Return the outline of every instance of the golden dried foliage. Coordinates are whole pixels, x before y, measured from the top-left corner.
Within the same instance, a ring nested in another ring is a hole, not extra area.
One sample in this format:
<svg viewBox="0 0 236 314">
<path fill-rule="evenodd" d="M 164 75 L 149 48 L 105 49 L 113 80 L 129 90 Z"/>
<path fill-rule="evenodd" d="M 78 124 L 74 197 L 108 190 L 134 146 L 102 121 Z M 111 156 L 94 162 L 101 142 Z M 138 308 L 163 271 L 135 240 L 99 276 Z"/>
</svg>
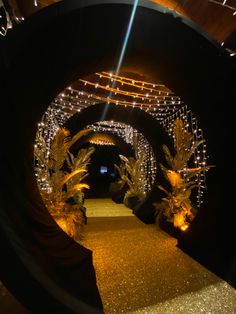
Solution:
<svg viewBox="0 0 236 314">
<path fill-rule="evenodd" d="M 42 175 L 43 177 L 48 183 L 50 187 L 50 192 L 46 191 L 41 191 L 42 197 L 48 210 L 65 232 L 71 236 L 77 236 L 77 231 L 82 229 L 80 228 L 84 222 L 84 217 L 82 220 L 81 208 L 82 204 L 68 204 L 67 202 L 71 197 L 75 196 L 76 200 L 82 199 L 84 197 L 78 197 L 77 193 L 82 193 L 83 190 L 90 188 L 87 184 L 82 182 L 87 175 L 88 170 L 87 167 L 90 161 L 91 156 L 95 149 L 92 147 L 79 150 L 76 158 L 69 150 L 71 146 L 82 137 L 91 132 L 91 129 L 86 129 L 79 132 L 71 139 L 70 136 L 70 132 L 64 128 L 59 129 L 54 138 L 50 148 L 50 152 L 48 162 L 45 157 L 46 143 L 41 134 L 39 139 L 41 145 L 35 147 L 35 158 L 40 161 L 43 167 L 37 169 L 38 175 Z M 66 163 L 68 170 L 62 170 Z"/>
<path fill-rule="evenodd" d="M 64 207 L 64 211 L 62 211 L 58 213 L 54 213 L 53 217 L 62 230 L 70 236 L 76 240 L 78 240 L 82 238 L 82 231 L 84 226 L 85 220 L 79 204 L 75 205 L 71 205 L 67 204 Z"/>
<path fill-rule="evenodd" d="M 124 180 L 127 184 L 129 188 L 129 192 L 134 195 L 143 195 L 142 188 L 142 175 L 141 166 L 143 162 L 144 156 L 142 156 L 138 159 L 137 159 L 133 157 L 128 157 L 128 158 L 122 155 L 119 155 L 120 159 L 124 162 L 125 168 L 125 174 L 122 175 L 122 180 Z"/>
<path fill-rule="evenodd" d="M 59 129 L 54 138 L 50 148 L 50 156 L 48 164 L 49 169 L 53 170 L 55 172 L 59 171 L 63 165 L 67 155 L 69 144 L 69 132 L 66 128 L 62 128 L 60 129 Z"/>
<path fill-rule="evenodd" d="M 174 143 L 175 153 L 173 157 L 169 149 L 166 145 L 163 145 L 163 150 L 165 154 L 166 160 L 170 168 L 171 169 L 175 171 L 183 169 L 186 166 L 194 152 L 198 146 L 205 142 L 205 140 L 198 141 L 194 143 L 193 142 L 193 134 L 185 130 L 184 126 L 184 122 L 180 119 L 176 119 L 174 125 L 173 134 L 174 132 Z"/>
<path fill-rule="evenodd" d="M 175 154 L 171 155 L 169 148 L 165 145 L 163 145 L 163 149 L 165 157 L 170 169 L 168 169 L 161 164 L 160 167 L 164 173 L 165 176 L 170 185 L 170 191 L 168 191 L 160 185 L 157 186 L 160 190 L 164 191 L 167 196 L 163 198 L 161 202 L 154 204 L 156 209 L 157 217 L 157 223 L 161 217 L 170 222 L 176 227 L 180 228 L 182 230 L 186 230 L 189 224 L 194 218 L 196 214 L 196 210 L 192 205 L 190 198 L 192 189 L 198 187 L 195 177 L 202 171 L 206 171 L 213 166 L 208 166 L 193 168 L 188 168 L 188 164 L 197 147 L 202 144 L 205 140 L 198 141 L 194 143 L 193 138 L 193 134 L 185 130 L 183 121 L 180 119 L 176 119 L 174 126 L 174 142 Z"/>
</svg>

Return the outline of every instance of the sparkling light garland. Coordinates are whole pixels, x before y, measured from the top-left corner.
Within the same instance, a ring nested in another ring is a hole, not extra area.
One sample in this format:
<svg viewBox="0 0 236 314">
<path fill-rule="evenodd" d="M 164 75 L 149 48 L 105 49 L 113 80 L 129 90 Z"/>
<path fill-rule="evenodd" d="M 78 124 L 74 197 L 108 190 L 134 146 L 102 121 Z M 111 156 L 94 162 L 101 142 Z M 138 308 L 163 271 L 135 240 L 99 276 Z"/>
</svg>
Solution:
<svg viewBox="0 0 236 314">
<path fill-rule="evenodd" d="M 170 116 L 161 123 L 170 136 L 173 137 L 173 126 L 176 119 L 178 118 L 184 121 L 185 125 L 185 130 L 191 132 L 194 136 L 193 144 L 204 139 L 203 137 L 203 133 L 202 129 L 198 128 L 198 125 L 196 117 L 194 117 L 192 112 L 188 109 L 186 105 L 181 108 L 175 114 Z M 206 154 L 206 144 L 204 143 L 200 145 L 194 153 L 193 159 L 194 167 L 202 167 L 206 166 L 208 157 Z M 206 181 L 205 170 L 196 175 L 195 181 L 198 187 L 197 202 L 197 206 L 200 207 L 202 202 L 202 198 L 204 191 L 206 187 Z"/>
<path fill-rule="evenodd" d="M 104 132 L 108 134 L 114 134 L 122 138 L 127 144 L 131 144 L 135 152 L 135 156 L 138 160 L 143 153 L 145 157 L 141 166 L 141 170 L 142 176 L 141 178 L 143 183 L 142 186 L 143 192 L 148 193 L 154 185 L 157 170 L 156 159 L 153 151 L 150 145 L 145 137 L 135 129 L 129 125 L 122 123 L 114 121 L 101 121 L 103 122 L 98 122 L 88 126 L 88 128 L 92 128 L 95 132 Z"/>
<path fill-rule="evenodd" d="M 208 0 L 208 2 L 215 4 L 230 10 L 232 11 L 232 15 L 235 16 L 236 16 L 236 4 L 235 2 L 235 7 L 233 4 L 232 6 L 232 1 L 226 0 L 222 0 L 218 1 L 214 0 Z M 227 53 L 228 52 L 231 57 L 236 57 L 236 52 L 230 49 L 229 50 L 226 46 Z M 224 46 L 224 42 L 223 43 L 222 41 L 221 46 Z"/>
<path fill-rule="evenodd" d="M 207 1 L 221 6 L 231 10 L 232 12 L 233 10 L 233 15 L 236 15 L 236 6 L 232 6 L 231 4 L 227 4 L 231 1 L 224 0 L 222 1 L 223 0 L 219 1 L 213 0 L 209 0 Z"/>
<path fill-rule="evenodd" d="M 53 138 L 58 128 L 63 126 L 66 121 L 74 114 L 81 111 L 87 107 L 100 103 L 136 107 L 148 113 L 158 120 L 169 135 L 173 138 L 173 134 L 172 130 L 175 119 L 180 118 L 184 121 L 184 127 L 193 134 L 195 141 L 203 140 L 203 132 L 198 126 L 197 119 L 180 98 L 162 84 L 156 84 L 123 76 L 119 76 L 106 72 L 101 72 L 77 81 L 73 86 L 77 84 L 80 87 L 68 87 L 56 97 L 42 119 L 43 125 L 39 124 L 39 130 L 45 138 L 47 145 L 47 154 L 49 154 L 49 148 Z M 133 135 L 137 134 L 139 143 L 138 152 L 144 152 L 151 163 L 144 165 L 145 180 L 145 189 L 149 190 L 154 182 L 156 173 L 156 161 L 149 144 L 147 143 L 146 139 L 142 139 L 142 134 L 139 133 L 130 126 L 110 121 L 104 121 L 99 124 L 99 130 L 110 132 L 115 129 L 115 133 L 124 138 L 133 146 Z M 200 145 L 195 153 L 193 162 L 195 167 L 205 166 L 207 162 L 206 144 Z M 197 199 L 197 204 L 199 208 L 201 206 L 203 193 L 206 188 L 205 170 L 195 177 L 198 186 Z"/>
<path fill-rule="evenodd" d="M 115 144 L 111 142 L 106 141 L 99 139 L 101 140 L 97 139 L 92 139 L 94 140 L 90 140 L 88 141 L 92 144 L 99 145 L 104 146 L 102 145 L 109 146 L 114 146 Z"/>
<path fill-rule="evenodd" d="M 102 145 L 108 146 L 106 145 L 111 146 L 115 146 L 115 143 L 113 139 L 106 133 L 101 133 L 97 132 L 91 136 L 89 140 L 89 142 L 96 145 L 99 145 L 104 146 Z M 92 129 L 94 129 L 93 127 Z"/>
</svg>

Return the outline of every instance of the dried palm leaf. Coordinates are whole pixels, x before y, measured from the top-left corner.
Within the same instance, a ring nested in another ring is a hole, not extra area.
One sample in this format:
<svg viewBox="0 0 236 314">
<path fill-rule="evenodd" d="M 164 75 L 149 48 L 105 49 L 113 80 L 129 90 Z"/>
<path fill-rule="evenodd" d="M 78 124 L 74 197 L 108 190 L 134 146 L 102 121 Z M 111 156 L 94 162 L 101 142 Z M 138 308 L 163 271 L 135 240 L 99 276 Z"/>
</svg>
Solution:
<svg viewBox="0 0 236 314">
<path fill-rule="evenodd" d="M 88 184 L 82 183 L 78 183 L 80 184 L 77 184 L 73 186 L 64 194 L 63 201 L 65 201 L 74 196 L 76 193 L 85 189 L 89 189 L 90 188 Z"/>
<path fill-rule="evenodd" d="M 122 161 L 121 164 L 119 166 L 116 164 L 114 164 L 114 166 L 118 173 L 120 178 L 122 179 L 122 175 L 123 177 L 126 173 L 126 170 L 125 165 Z"/>
<path fill-rule="evenodd" d="M 59 170 L 60 170 L 63 165 L 67 155 L 68 149 L 68 143 L 70 139 L 69 136 L 69 132 L 66 128 L 63 128 L 59 129 L 54 138 L 51 146 L 50 149 L 49 168 L 53 170 L 55 172 Z"/>
<path fill-rule="evenodd" d="M 66 204 L 64 209 L 65 210 L 61 212 L 53 215 L 54 219 L 64 232 L 68 234 L 68 235 L 76 240 L 81 239 L 82 237 L 82 233 L 84 225 L 85 219 L 83 214 L 81 210 L 81 206 L 79 205 L 74 205 Z"/>
<path fill-rule="evenodd" d="M 91 131 L 92 133 L 93 129 L 87 128 L 88 129 L 84 129 L 80 131 L 75 135 L 73 137 L 70 141 L 68 147 L 68 149 L 74 144 L 82 137 L 88 135 Z"/>
<path fill-rule="evenodd" d="M 122 155 L 119 155 L 121 160 L 124 162 L 125 170 L 126 170 L 126 174 L 122 176 L 122 179 L 127 182 L 130 191 L 134 194 L 138 195 L 143 194 L 142 189 L 142 173 L 141 166 L 143 162 L 143 156 L 139 156 L 141 157 L 138 159 L 133 158 L 135 157 L 130 157 L 128 158 Z"/>
<path fill-rule="evenodd" d="M 166 160 L 171 169 L 173 169 L 174 171 L 175 166 L 174 162 L 174 158 L 170 152 L 169 148 L 165 145 L 163 145 L 162 148 L 165 155 Z"/>
<path fill-rule="evenodd" d="M 201 172 L 208 170 L 211 166 L 192 168 L 188 168 L 188 163 L 198 146 L 205 142 L 204 140 L 193 142 L 194 136 L 185 130 L 184 123 L 181 119 L 177 119 L 174 124 L 174 142 L 175 154 L 173 157 L 169 149 L 166 145 L 163 145 L 163 149 L 167 162 L 171 169 L 168 169 L 161 164 L 160 167 L 164 173 L 169 182 L 171 187 L 170 191 L 165 190 L 162 186 L 158 185 L 158 188 L 166 193 L 167 197 L 162 199 L 161 203 L 155 205 L 158 216 L 159 218 L 163 214 L 168 221 L 174 222 L 174 225 L 179 227 L 184 231 L 187 227 L 189 222 L 194 218 L 196 211 L 192 206 L 190 198 L 192 189 L 193 189 L 199 186 L 193 178 Z"/>
<path fill-rule="evenodd" d="M 79 169 L 75 170 L 72 172 L 66 175 L 65 176 L 61 182 L 61 186 L 62 186 L 70 180 L 71 178 L 79 173 L 83 173 L 87 171 L 86 169 Z"/>
</svg>

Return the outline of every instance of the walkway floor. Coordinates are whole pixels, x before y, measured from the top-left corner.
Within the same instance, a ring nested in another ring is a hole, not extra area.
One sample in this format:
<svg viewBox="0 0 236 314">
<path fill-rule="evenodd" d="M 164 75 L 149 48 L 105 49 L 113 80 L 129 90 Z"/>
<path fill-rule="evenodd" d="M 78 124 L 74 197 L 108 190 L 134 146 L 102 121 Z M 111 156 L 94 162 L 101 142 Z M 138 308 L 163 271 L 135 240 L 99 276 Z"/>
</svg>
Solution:
<svg viewBox="0 0 236 314">
<path fill-rule="evenodd" d="M 97 281 L 106 314 L 114 313 L 118 314 L 123 313 L 172 314 L 192 314 L 205 313 L 220 314 L 224 313 L 231 314 L 236 313 L 236 290 L 214 274 L 209 271 L 176 247 L 176 240 L 163 231 L 157 229 L 156 225 L 146 225 L 136 218 L 130 210 L 107 199 L 86 200 L 85 208 L 87 208 L 88 222 L 84 231 L 84 239 L 79 242 L 93 251 L 94 266 L 97 274 Z"/>
<path fill-rule="evenodd" d="M 131 209 L 128 208 L 122 204 L 117 204 L 110 199 L 105 198 L 107 199 L 97 198 L 99 199 L 86 199 L 85 201 L 86 213 L 87 217 L 117 217 L 124 216 L 134 216 Z"/>
<path fill-rule="evenodd" d="M 157 229 L 156 225 L 145 225 L 133 215 L 131 210 L 120 204 L 116 204 L 109 199 L 89 199 L 84 203 L 87 210 L 88 222 L 84 229 L 83 238 L 79 242 L 93 251 L 94 266 L 96 271 L 97 282 L 104 306 L 105 314 L 201 314 L 236 314 L 236 290 L 221 279 L 198 263 L 176 247 L 176 240 L 163 231 Z M 29 314 L 0 283 L 0 314 Z"/>
</svg>

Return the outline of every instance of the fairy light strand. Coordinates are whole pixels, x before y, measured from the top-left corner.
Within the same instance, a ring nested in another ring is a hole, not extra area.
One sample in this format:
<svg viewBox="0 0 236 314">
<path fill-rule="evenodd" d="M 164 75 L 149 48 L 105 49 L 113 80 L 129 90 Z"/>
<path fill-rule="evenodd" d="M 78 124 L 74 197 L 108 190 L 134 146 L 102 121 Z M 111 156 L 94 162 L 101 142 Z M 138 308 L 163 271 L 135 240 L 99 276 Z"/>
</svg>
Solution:
<svg viewBox="0 0 236 314">
<path fill-rule="evenodd" d="M 101 72 L 94 75 L 92 80 L 84 79 L 79 81 L 81 87 L 80 91 L 70 86 L 56 97 L 42 118 L 43 124 L 38 126 L 38 132 L 42 133 L 47 144 L 47 150 L 46 154 L 48 157 L 50 145 L 58 128 L 63 126 L 67 120 L 77 112 L 83 112 L 84 109 L 99 103 L 108 103 L 111 105 L 122 105 L 125 107 L 129 106 L 138 108 L 153 116 L 163 127 L 172 139 L 173 137 L 173 126 L 174 122 L 177 118 L 181 118 L 184 122 L 184 129 L 194 134 L 194 140 L 198 141 L 203 139 L 203 132 L 198 126 L 197 120 L 181 99 L 163 85 L 156 84 L 115 75 L 107 72 Z M 144 152 L 147 157 L 143 166 L 144 180 L 145 182 L 144 187 L 145 191 L 149 191 L 154 183 L 156 174 L 156 159 L 147 141 L 143 139 L 143 135 L 139 133 L 130 126 L 110 121 L 104 121 L 99 124 L 99 130 L 106 132 L 114 132 L 132 145 L 134 136 L 138 136 L 138 144 L 137 154 Z M 206 144 L 200 145 L 195 153 L 193 162 L 196 167 L 200 167 L 207 164 L 207 159 Z M 201 206 L 203 194 L 206 187 L 205 171 L 202 171 L 196 178 L 196 183 L 198 187 L 197 198 L 197 207 Z M 124 86 L 133 86 L 136 91 L 127 91 L 128 95 L 116 93 L 117 89 L 110 90 L 113 80 L 117 80 L 117 86 L 123 86 L 120 90 L 124 91 Z M 127 97 L 141 96 L 140 94 L 145 95 L 141 101 L 137 101 L 138 97 L 132 101 L 128 101 Z M 50 189 L 46 183 L 46 177 L 40 184 L 46 189 Z M 104 92 L 109 92 L 110 97 L 106 96 Z M 148 91 L 148 95 L 144 94 L 144 90 Z M 153 97 L 155 92 L 158 98 Z M 163 90 L 160 93 L 159 87 Z M 100 88 L 105 86 L 106 89 Z M 141 90 L 137 92 L 137 88 Z M 91 88 L 94 89 L 91 93 Z"/>
<path fill-rule="evenodd" d="M 157 170 L 156 161 L 153 150 L 145 137 L 135 129 L 129 125 L 120 122 L 112 121 L 104 121 L 98 122 L 87 126 L 88 128 L 92 128 L 95 132 L 102 132 L 110 134 L 115 134 L 123 139 L 126 143 L 131 145 L 135 151 L 136 158 L 140 158 L 143 153 L 145 157 L 141 166 L 141 178 L 143 183 L 142 185 L 142 189 L 144 193 L 148 193 L 154 185 Z M 135 146 L 137 142 L 137 147 Z"/>
</svg>

